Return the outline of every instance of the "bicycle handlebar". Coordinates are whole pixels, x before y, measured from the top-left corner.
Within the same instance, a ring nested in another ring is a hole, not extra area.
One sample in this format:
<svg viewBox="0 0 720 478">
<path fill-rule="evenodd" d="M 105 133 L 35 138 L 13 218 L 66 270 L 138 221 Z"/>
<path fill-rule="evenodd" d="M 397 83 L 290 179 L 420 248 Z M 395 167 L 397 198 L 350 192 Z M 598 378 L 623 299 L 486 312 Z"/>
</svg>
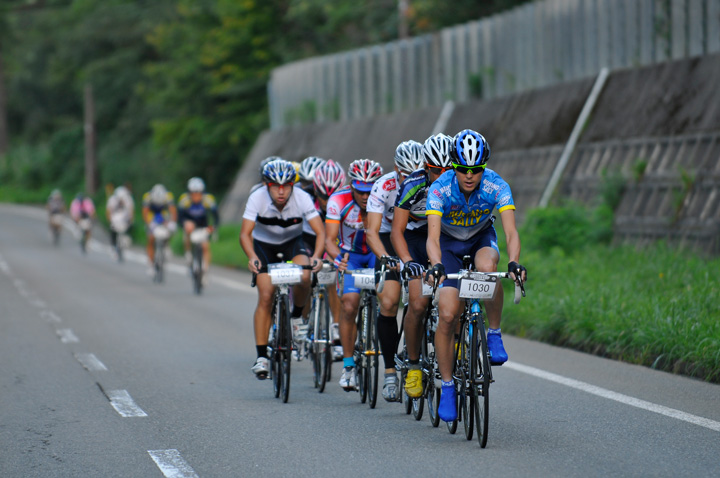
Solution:
<svg viewBox="0 0 720 478">
<path fill-rule="evenodd" d="M 385 279 L 385 275 L 387 264 L 391 262 L 395 263 L 399 262 L 399 258 L 388 256 L 382 256 L 380 259 L 381 264 L 380 277 L 377 288 L 377 292 L 381 294 L 384 289 Z"/>
<path fill-rule="evenodd" d="M 251 287 L 256 287 L 257 273 L 253 273 L 252 276 L 251 283 Z M 304 270 L 311 270 L 313 269 L 313 265 L 299 265 L 295 264 L 299 267 Z M 256 264 L 258 264 L 258 261 L 256 261 Z"/>
<path fill-rule="evenodd" d="M 513 282 L 515 282 L 514 304 L 519 304 L 521 298 L 527 296 L 524 288 L 524 284 L 521 278 L 519 278 Z M 512 279 L 509 272 L 481 272 L 482 274 L 495 277 Z M 455 280 L 465 278 L 470 271 L 462 271 L 458 273 L 446 274 L 446 278 Z M 438 278 L 435 278 L 435 282 L 433 292 L 433 296 L 438 285 Z"/>
</svg>

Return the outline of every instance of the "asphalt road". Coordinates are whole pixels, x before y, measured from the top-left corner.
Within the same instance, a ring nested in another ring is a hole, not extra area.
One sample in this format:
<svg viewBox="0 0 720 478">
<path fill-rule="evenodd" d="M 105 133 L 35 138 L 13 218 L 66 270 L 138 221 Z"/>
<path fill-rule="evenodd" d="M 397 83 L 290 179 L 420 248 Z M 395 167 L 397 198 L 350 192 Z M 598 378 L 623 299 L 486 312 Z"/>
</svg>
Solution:
<svg viewBox="0 0 720 478">
<path fill-rule="evenodd" d="M 286 405 L 273 397 L 271 381 L 257 381 L 249 371 L 255 357 L 252 329 L 255 296 L 249 274 L 214 268 L 204 296 L 193 296 L 190 280 L 179 263 L 169 271 L 165 284 L 155 285 L 147 275 L 139 248 L 123 265 L 112 261 L 103 244 L 94 241 L 88 255 L 82 256 L 70 230 L 64 230 L 60 247 L 52 247 L 42 210 L 0 204 L 0 477 L 92 477 L 377 476 L 590 476 L 720 476 L 720 386 L 510 337 L 504 339 L 512 361 L 494 371 L 488 448 L 480 449 L 476 440 L 466 442 L 461 428 L 451 436 L 443 425 L 433 429 L 426 416 L 419 422 L 404 414 L 402 406 L 379 401 L 375 411 L 360 403 L 357 394 L 343 392 L 336 383 L 341 364 L 335 364 L 333 381 L 322 395 L 312 387 L 310 362 L 293 363 L 290 401 Z M 531 283 L 527 300 L 532 300 Z"/>
</svg>

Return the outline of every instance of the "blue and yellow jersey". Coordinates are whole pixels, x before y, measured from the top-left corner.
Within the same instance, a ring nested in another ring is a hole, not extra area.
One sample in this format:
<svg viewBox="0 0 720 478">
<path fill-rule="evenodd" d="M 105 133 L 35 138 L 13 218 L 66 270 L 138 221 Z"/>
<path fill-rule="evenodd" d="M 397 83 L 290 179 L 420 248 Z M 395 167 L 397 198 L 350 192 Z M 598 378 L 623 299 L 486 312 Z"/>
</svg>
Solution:
<svg viewBox="0 0 720 478">
<path fill-rule="evenodd" d="M 161 223 L 170 220 L 170 213 L 169 211 L 170 207 L 174 206 L 174 196 L 171 192 L 167 192 L 165 200 L 162 204 L 156 204 L 152 202 L 150 192 L 146 192 L 142 198 L 142 205 L 143 209 L 147 208 L 149 211 L 144 219 L 146 223 L 154 222 Z"/>
<path fill-rule="evenodd" d="M 515 210 L 514 203 L 509 185 L 496 173 L 492 170 L 486 169 L 478 187 L 470 196 L 467 202 L 464 195 L 460 190 L 455 172 L 451 170 L 446 172 L 430 185 L 427 200 L 427 215 L 438 215 L 442 217 L 441 229 L 443 233 L 462 241 L 466 240 L 490 225 L 492 211 L 496 206 L 500 213 L 507 210 Z"/>
<path fill-rule="evenodd" d="M 212 194 L 203 193 L 202 198 L 199 202 L 193 203 L 191 199 L 190 194 L 186 192 L 181 195 L 178 201 L 178 219 L 180 223 L 188 220 L 194 222 L 197 227 L 206 227 L 209 225 L 208 214 L 213 215 L 213 225 L 216 226 L 219 224 L 219 217 L 215 198 Z"/>
</svg>

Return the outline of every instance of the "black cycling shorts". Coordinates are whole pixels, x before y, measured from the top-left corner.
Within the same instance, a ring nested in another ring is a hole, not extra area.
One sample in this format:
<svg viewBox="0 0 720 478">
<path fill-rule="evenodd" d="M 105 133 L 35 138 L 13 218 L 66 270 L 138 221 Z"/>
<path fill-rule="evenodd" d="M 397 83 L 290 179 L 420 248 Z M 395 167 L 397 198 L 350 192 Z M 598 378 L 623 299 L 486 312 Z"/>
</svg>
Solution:
<svg viewBox="0 0 720 478">
<path fill-rule="evenodd" d="M 253 244 L 256 254 L 262 263 L 259 272 L 266 273 L 268 264 L 290 261 L 296 256 L 300 255 L 311 256 L 307 249 L 301 235 L 282 244 L 272 244 L 259 241 L 254 239 Z M 282 254 L 282 259 L 278 258 L 278 254 Z"/>
</svg>

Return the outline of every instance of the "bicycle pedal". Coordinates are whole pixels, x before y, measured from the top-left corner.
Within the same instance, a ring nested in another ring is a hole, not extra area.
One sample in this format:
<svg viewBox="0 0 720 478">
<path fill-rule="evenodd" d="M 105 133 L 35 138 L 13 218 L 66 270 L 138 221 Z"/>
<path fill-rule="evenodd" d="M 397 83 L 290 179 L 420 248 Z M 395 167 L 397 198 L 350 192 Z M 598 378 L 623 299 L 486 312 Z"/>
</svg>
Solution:
<svg viewBox="0 0 720 478">
<path fill-rule="evenodd" d="M 268 374 L 266 373 L 259 373 L 261 374 L 256 374 L 256 378 L 259 380 L 264 380 L 268 378 Z"/>
</svg>

